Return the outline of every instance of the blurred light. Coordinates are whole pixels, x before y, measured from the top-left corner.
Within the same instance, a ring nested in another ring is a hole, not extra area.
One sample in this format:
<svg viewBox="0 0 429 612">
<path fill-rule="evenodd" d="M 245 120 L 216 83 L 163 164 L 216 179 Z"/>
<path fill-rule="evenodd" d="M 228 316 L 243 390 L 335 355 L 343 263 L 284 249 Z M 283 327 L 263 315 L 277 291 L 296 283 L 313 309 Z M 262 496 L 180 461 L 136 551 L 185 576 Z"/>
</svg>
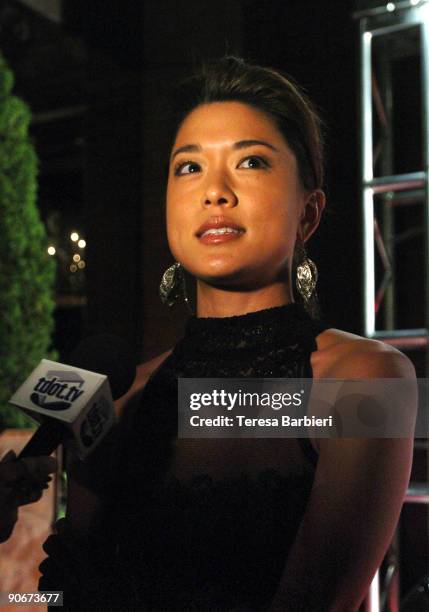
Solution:
<svg viewBox="0 0 429 612">
<path fill-rule="evenodd" d="M 79 260 L 78 267 L 81 269 L 85 268 L 86 264 L 84 260 L 81 260 L 80 262 Z"/>
<path fill-rule="evenodd" d="M 73 273 L 77 271 L 77 266 L 75 264 L 71 264 L 70 267 L 70 271 Z"/>
<path fill-rule="evenodd" d="M 80 260 L 80 255 L 78 254 L 74 254 L 73 257 L 73 261 L 75 262 L 79 262 Z"/>
<path fill-rule="evenodd" d="M 53 246 L 49 246 L 47 250 L 48 254 L 51 256 L 55 255 L 56 251 L 55 247 Z"/>
<path fill-rule="evenodd" d="M 74 242 L 78 241 L 79 240 L 79 236 L 77 232 L 72 232 L 70 236 L 70 239 Z"/>
<path fill-rule="evenodd" d="M 80 239 L 78 242 L 78 246 L 81 248 L 85 248 L 86 246 L 86 241 L 84 239 Z"/>
<path fill-rule="evenodd" d="M 415 6 L 419 4 L 420 2 L 420 0 L 410 0 L 410 4 L 413 6 Z"/>
<path fill-rule="evenodd" d="M 395 9 L 396 8 L 394 3 L 390 2 L 388 4 L 387 2 L 386 8 L 388 12 L 393 12 Z"/>
<path fill-rule="evenodd" d="M 372 33 L 370 32 L 365 32 L 363 36 L 364 40 L 366 41 L 370 41 L 372 38 Z"/>
</svg>

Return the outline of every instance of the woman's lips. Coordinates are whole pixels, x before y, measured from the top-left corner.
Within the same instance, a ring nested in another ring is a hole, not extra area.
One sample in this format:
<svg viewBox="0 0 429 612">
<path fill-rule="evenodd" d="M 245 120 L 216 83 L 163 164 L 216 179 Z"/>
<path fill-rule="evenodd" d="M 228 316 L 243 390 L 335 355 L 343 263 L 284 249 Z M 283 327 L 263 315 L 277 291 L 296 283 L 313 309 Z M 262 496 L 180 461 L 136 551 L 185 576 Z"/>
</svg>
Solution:
<svg viewBox="0 0 429 612">
<path fill-rule="evenodd" d="M 199 241 L 205 244 L 215 244 L 227 242 L 239 239 L 244 233 L 244 230 L 239 230 L 232 228 L 219 228 L 217 229 L 210 229 L 205 232 L 199 237 Z"/>
</svg>

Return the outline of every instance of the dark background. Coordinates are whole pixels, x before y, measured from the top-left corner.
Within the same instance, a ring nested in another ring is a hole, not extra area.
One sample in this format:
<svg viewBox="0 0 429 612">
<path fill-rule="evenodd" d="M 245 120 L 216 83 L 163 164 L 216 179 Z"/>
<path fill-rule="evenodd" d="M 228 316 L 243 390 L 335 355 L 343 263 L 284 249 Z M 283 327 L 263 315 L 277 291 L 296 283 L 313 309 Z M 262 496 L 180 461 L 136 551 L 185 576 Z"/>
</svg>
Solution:
<svg viewBox="0 0 429 612">
<path fill-rule="evenodd" d="M 16 74 L 15 93 L 26 100 L 34 113 L 31 131 L 40 160 L 39 207 L 46 222 L 54 215 L 58 232 L 64 236 L 77 227 L 87 242 L 85 257 L 87 265 L 77 285 L 65 270 L 58 276 L 55 345 L 64 360 L 83 335 L 107 330 L 128 339 L 142 361 L 170 348 L 181 333 L 187 313 L 183 305 L 170 310 L 159 302 L 158 285 L 164 269 L 173 262 L 166 243 L 163 206 L 164 168 L 170 131 L 170 93 L 175 82 L 193 70 L 204 59 L 232 52 L 259 63 L 281 69 L 298 81 L 320 109 L 326 128 L 326 191 L 329 203 L 318 233 L 310 240 L 309 253 L 319 266 L 319 293 L 323 315 L 332 326 L 358 333 L 363 333 L 361 204 L 359 194 L 358 103 L 358 25 L 352 18 L 353 11 L 364 2 L 301 0 L 219 0 L 215 2 L 158 0 L 135 1 L 63 0 L 61 13 L 54 20 L 16 0 L 4 0 L 0 6 L 0 48 Z M 408 506 L 403 527 L 405 563 L 401 574 L 406 590 L 426 571 L 427 549 L 414 524 L 424 525 L 424 516 Z"/>
</svg>

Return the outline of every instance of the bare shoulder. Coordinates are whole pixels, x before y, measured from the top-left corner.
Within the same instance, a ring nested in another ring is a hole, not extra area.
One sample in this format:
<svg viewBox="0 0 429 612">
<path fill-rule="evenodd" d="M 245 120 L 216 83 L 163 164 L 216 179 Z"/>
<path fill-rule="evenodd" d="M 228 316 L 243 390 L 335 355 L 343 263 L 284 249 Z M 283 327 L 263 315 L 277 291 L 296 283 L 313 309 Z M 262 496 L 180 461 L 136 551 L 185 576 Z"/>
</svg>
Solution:
<svg viewBox="0 0 429 612">
<path fill-rule="evenodd" d="M 370 339 L 351 333 L 336 329 L 328 329 L 317 336 L 317 351 L 313 352 L 311 358 L 314 378 L 352 379 L 396 378 L 415 379 L 416 375 L 414 365 L 407 356 L 393 346 L 375 339 Z M 341 456 L 345 457 L 347 453 L 353 454 L 360 445 L 364 445 L 369 441 L 359 440 L 355 442 L 336 440 L 311 438 L 311 442 L 319 455 L 323 451 L 329 450 L 328 456 L 333 456 L 333 449 L 339 449 L 339 455 L 334 462 Z M 407 404 L 408 414 L 413 418 L 415 407 L 415 402 L 410 395 L 410 400 Z"/>
<path fill-rule="evenodd" d="M 390 345 L 375 339 L 370 339 L 348 332 L 332 328 L 324 331 L 317 338 L 318 349 L 311 356 L 314 378 L 371 378 L 376 377 L 383 378 L 394 378 L 398 377 L 415 378 L 415 370 L 413 364 L 401 351 Z"/>
<path fill-rule="evenodd" d="M 147 383 L 150 377 L 162 363 L 171 353 L 173 349 L 170 349 L 153 358 L 137 366 L 135 379 L 129 391 L 115 402 L 115 408 L 119 416 L 121 414 L 124 407 L 132 397 L 140 393 Z"/>
</svg>

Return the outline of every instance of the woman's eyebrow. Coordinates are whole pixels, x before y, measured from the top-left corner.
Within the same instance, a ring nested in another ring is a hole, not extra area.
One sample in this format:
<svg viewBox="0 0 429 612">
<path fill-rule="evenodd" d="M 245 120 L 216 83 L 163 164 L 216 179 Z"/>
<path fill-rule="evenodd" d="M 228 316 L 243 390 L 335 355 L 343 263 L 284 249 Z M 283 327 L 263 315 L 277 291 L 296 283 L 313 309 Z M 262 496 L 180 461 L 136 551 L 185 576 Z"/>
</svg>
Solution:
<svg viewBox="0 0 429 612">
<path fill-rule="evenodd" d="M 197 152 L 201 151 L 201 146 L 196 144 L 188 144 L 180 147 L 175 150 L 171 157 L 172 161 L 178 154 L 186 152 Z"/>
<path fill-rule="evenodd" d="M 234 143 L 233 148 L 235 150 L 244 148 L 256 145 L 262 145 L 267 147 L 274 151 L 278 152 L 278 149 L 273 145 L 267 142 L 267 141 L 255 139 L 252 139 L 248 140 L 244 140 Z"/>
<path fill-rule="evenodd" d="M 278 150 L 275 146 L 271 144 L 266 141 L 255 139 L 250 139 L 246 140 L 242 140 L 234 143 L 232 147 L 235 151 L 241 149 L 256 145 L 262 145 L 267 147 L 274 151 L 278 152 Z M 196 144 L 186 144 L 176 149 L 172 155 L 170 160 L 173 160 L 178 154 L 188 152 L 200 152 L 202 149 L 200 145 Z"/>
</svg>

